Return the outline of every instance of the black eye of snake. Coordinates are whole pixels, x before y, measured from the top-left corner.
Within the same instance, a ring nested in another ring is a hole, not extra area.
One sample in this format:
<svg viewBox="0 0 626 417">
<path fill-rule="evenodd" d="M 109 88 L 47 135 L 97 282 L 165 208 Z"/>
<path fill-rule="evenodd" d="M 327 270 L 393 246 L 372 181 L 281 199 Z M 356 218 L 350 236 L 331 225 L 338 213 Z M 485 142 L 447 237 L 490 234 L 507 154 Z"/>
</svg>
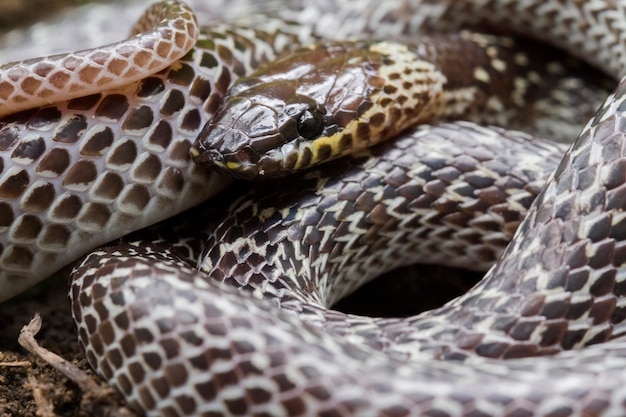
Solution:
<svg viewBox="0 0 626 417">
<path fill-rule="evenodd" d="M 299 135 L 305 139 L 310 140 L 314 139 L 320 136 L 324 128 L 324 122 L 319 112 L 315 110 L 308 109 L 303 111 L 299 117 L 297 123 L 297 128 Z"/>
</svg>

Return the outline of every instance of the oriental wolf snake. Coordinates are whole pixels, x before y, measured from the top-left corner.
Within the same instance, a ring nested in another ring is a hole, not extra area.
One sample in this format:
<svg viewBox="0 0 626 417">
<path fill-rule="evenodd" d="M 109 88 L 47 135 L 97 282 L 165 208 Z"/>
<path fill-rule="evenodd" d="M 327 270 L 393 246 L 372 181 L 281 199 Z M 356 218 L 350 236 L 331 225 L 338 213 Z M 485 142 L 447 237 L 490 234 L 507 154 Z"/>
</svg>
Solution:
<svg viewBox="0 0 626 417">
<path fill-rule="evenodd" d="M 127 398 L 130 405 L 148 415 L 346 415 L 515 416 L 624 415 L 626 411 L 626 299 L 626 273 L 619 267 L 626 244 L 626 143 L 624 119 L 626 81 L 622 80 L 569 149 L 519 133 L 465 122 L 438 123 L 404 132 L 399 138 L 290 178 L 266 181 L 231 206 L 232 215 L 222 221 L 195 217 L 190 231 L 174 222 L 114 243 L 90 253 L 74 271 L 71 286 L 72 308 L 89 363 Z M 356 36 L 380 39 L 472 27 L 504 29 L 538 38 L 563 48 L 617 79 L 626 73 L 626 1 L 398 0 L 321 1 L 308 5 L 295 0 L 274 11 L 285 20 L 250 13 L 248 26 L 215 23 L 198 32 L 191 10 L 173 1 L 153 7 L 136 29 L 138 36 L 112 47 L 0 67 L 0 111 L 7 115 L 0 123 L 0 287 L 5 300 L 97 246 L 192 207 L 230 185 L 229 176 L 192 162 L 190 153 L 204 152 L 205 144 L 191 145 L 198 135 L 203 138 L 233 117 L 217 109 L 223 95 L 235 79 L 274 59 L 283 50 L 310 44 L 323 34 L 339 38 Z M 468 293 L 438 309 L 406 319 L 380 319 L 347 315 L 326 308 L 374 274 L 413 260 L 487 269 L 511 236 L 513 240 L 481 282 Z M 482 56 L 493 68 L 469 69 L 471 81 L 493 79 L 502 63 L 489 46 Z M 307 159 L 285 165 L 290 169 L 315 160 L 329 149 L 309 147 Z M 461 103 L 476 91 L 464 84 L 450 103 Z M 196 240 L 210 221 L 212 232 L 201 249 Z M 217 110 L 223 116 L 206 131 L 202 128 Z M 468 34 L 455 39 L 479 43 L 485 38 Z M 197 270 L 190 266 L 199 250 L 205 253 Z M 508 92 L 527 89 L 512 77 Z M 194 215 L 213 216 L 211 209 L 201 205 Z M 176 244 L 158 240 L 169 235 L 183 236 Z M 513 237 L 519 218 L 529 205 L 528 214 Z M 492 110 L 502 102 L 486 100 L 483 107 Z M 384 129 L 393 133 L 400 116 Z M 242 164 L 222 160 L 223 169 Z"/>
</svg>

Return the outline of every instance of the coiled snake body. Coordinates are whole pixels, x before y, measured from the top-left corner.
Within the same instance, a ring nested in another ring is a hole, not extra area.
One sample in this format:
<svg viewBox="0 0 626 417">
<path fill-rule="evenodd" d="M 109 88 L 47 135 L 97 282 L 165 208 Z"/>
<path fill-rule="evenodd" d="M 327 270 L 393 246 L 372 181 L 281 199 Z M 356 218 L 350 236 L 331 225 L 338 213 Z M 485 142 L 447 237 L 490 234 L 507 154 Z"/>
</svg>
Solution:
<svg viewBox="0 0 626 417">
<path fill-rule="evenodd" d="M 294 194 L 281 194 L 292 180 L 256 187 L 257 199 L 234 203 L 232 216 L 216 226 L 200 266 L 213 276 L 247 291 L 206 279 L 207 275 L 177 261 L 192 256 L 192 246 L 143 245 L 138 239 L 94 252 L 75 270 L 72 287 L 73 309 L 88 359 L 136 407 L 151 415 L 315 415 L 624 415 L 626 344 L 620 338 L 624 331 L 623 215 L 624 187 L 623 88 L 620 84 L 585 128 L 541 193 L 538 186 L 556 164 L 557 145 L 533 143 L 524 135 L 462 123 L 444 124 L 411 131 L 393 144 L 381 145 L 349 160 L 303 174 Z M 102 243 L 121 233 L 110 225 L 137 228 L 147 223 L 145 212 L 175 205 L 180 211 L 216 191 L 203 180 L 227 181 L 189 162 L 188 149 L 232 80 L 289 43 L 308 42 L 328 22 L 351 15 L 357 6 L 374 17 L 363 27 L 405 33 L 427 29 L 435 19 L 449 14 L 448 27 L 477 23 L 485 16 L 519 29 L 531 24 L 531 30 L 586 57 L 615 77 L 624 73 L 624 30 L 626 5 L 621 2 L 577 2 L 524 8 L 524 2 L 389 2 L 368 8 L 358 2 L 334 5 L 334 15 L 310 27 L 281 25 L 279 32 L 228 28 L 232 37 L 202 35 L 193 51 L 166 70 L 125 87 L 10 116 L 3 122 L 0 139 L 6 151 L 0 188 L 6 241 L 2 242 L 3 287 L 19 292 L 23 278 L 44 264 L 68 262 L 67 248 Z M 371 274 L 388 268 L 417 247 L 426 261 L 435 261 L 463 253 L 474 266 L 494 258 L 518 221 L 509 208 L 523 206 L 539 194 L 505 253 L 476 288 L 438 310 L 406 319 L 384 320 L 342 315 L 325 308 Z M 316 14 L 296 6 L 285 15 L 305 21 Z M 387 23 L 393 6 L 405 18 Z M 519 147 L 534 158 L 519 160 L 513 152 Z M 441 246 L 422 237 L 438 234 Z M 589 36 L 560 32 L 566 26 Z M 337 180 L 326 178 L 325 169 L 339 176 Z"/>
</svg>

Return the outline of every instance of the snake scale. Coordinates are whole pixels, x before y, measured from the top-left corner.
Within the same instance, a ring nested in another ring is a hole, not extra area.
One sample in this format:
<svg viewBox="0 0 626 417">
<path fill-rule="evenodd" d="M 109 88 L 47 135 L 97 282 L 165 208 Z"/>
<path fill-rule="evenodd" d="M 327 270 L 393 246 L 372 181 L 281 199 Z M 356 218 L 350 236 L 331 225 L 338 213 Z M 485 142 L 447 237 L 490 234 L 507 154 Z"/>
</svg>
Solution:
<svg viewBox="0 0 626 417">
<path fill-rule="evenodd" d="M 252 187 L 255 200 L 245 197 L 232 205 L 233 215 L 215 226 L 207 244 L 198 249 L 192 239 L 172 245 L 159 241 L 144 245 L 139 237 L 94 251 L 75 269 L 71 293 L 80 336 L 90 363 L 138 409 L 149 415 L 425 415 L 438 416 L 623 415 L 626 400 L 623 284 L 624 228 L 623 82 L 607 99 L 559 163 L 562 146 L 533 142 L 527 135 L 458 122 L 412 129 L 395 141 L 300 175 L 298 184 L 291 178 Z M 1 122 L 2 175 L 0 179 L 3 299 L 20 291 L 52 270 L 79 256 L 68 249 L 82 247 L 83 251 L 199 203 L 230 183 L 226 177 L 190 162 L 189 149 L 234 79 L 275 58 L 280 50 L 329 32 L 339 38 L 356 33 L 380 37 L 489 24 L 539 36 L 573 52 L 618 79 L 624 72 L 625 2 L 441 1 L 334 2 L 329 0 L 306 6 L 295 1 L 280 13 L 293 23 L 263 17 L 263 29 L 221 25 L 199 34 L 194 48 L 172 66 L 125 86 L 10 115 Z M 520 220 L 510 207 L 526 207 L 537 196 L 507 249 L 476 288 L 439 309 L 407 319 L 379 319 L 346 315 L 326 308 L 362 281 L 417 252 L 428 262 L 453 259 L 481 270 L 498 255 Z M 200 271 L 185 265 L 199 249 L 204 253 Z M 169 223 L 156 233 L 171 234 L 174 227 Z M 206 234 L 196 224 L 190 235 Z M 516 157 L 522 150 L 532 158 Z M 551 170 L 556 172 L 541 189 Z"/>
</svg>

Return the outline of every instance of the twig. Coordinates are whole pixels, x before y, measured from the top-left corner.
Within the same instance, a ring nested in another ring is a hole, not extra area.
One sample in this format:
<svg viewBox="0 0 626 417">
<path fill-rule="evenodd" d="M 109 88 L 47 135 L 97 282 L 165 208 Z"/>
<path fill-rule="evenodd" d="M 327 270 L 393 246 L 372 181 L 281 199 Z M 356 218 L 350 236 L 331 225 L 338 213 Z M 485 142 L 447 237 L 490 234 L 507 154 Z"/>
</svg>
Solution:
<svg viewBox="0 0 626 417">
<path fill-rule="evenodd" d="M 33 364 L 31 362 L 27 361 L 16 361 L 14 362 L 0 362 L 0 367 L 29 367 Z"/>
<path fill-rule="evenodd" d="M 40 331 L 42 321 L 40 315 L 36 314 L 29 324 L 23 327 L 18 338 L 19 344 L 30 352 L 30 353 L 39 357 L 44 361 L 59 371 L 78 386 L 83 391 L 83 397 L 81 405 L 84 410 L 90 410 L 92 415 L 99 415 L 111 417 L 132 417 L 137 415 L 127 408 L 118 404 L 111 404 L 112 401 L 117 401 L 117 397 L 112 389 L 108 387 L 103 387 L 93 378 L 73 364 L 52 352 L 40 346 L 35 339 L 35 335 Z"/>
<path fill-rule="evenodd" d="M 32 354 L 38 356 L 47 363 L 59 371 L 68 378 L 78 385 L 83 392 L 87 392 L 95 394 L 96 399 L 110 394 L 110 390 L 101 388 L 99 384 L 92 378 L 74 365 L 69 362 L 58 355 L 40 346 L 34 338 L 41 328 L 42 321 L 40 315 L 36 314 L 29 324 L 22 328 L 18 340 L 19 344 L 26 349 Z"/>
</svg>

